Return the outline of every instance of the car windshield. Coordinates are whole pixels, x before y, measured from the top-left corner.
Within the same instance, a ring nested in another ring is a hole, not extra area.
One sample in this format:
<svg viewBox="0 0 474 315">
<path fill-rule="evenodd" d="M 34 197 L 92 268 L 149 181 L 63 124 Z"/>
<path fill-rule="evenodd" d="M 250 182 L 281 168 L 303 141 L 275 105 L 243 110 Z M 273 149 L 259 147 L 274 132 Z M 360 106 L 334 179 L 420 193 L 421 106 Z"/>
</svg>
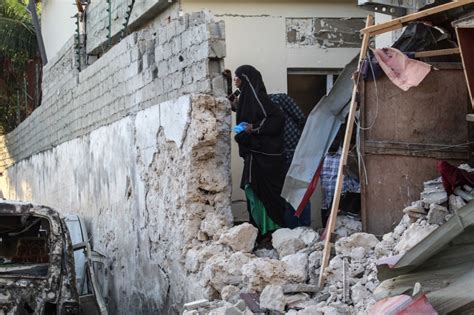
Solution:
<svg viewBox="0 0 474 315">
<path fill-rule="evenodd" d="M 31 215 L 0 215 L 0 276 L 6 275 L 11 276 L 13 275 L 42 277 L 47 276 L 49 265 L 49 251 L 48 238 L 50 234 L 50 225 L 48 220 L 42 217 Z"/>
</svg>

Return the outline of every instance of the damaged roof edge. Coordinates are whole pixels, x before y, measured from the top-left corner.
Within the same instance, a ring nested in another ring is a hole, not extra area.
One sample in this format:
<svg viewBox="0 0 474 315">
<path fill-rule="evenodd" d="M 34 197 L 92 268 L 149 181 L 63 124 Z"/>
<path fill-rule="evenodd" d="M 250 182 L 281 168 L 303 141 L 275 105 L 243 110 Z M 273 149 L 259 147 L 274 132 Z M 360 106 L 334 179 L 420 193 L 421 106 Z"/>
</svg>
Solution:
<svg viewBox="0 0 474 315">
<path fill-rule="evenodd" d="M 472 201 L 460 209 L 444 224 L 438 228 L 405 254 L 395 265 L 392 269 L 398 269 L 403 268 L 405 272 L 415 268 L 440 251 L 456 237 L 460 235 L 467 227 L 474 225 L 474 201 Z"/>
</svg>

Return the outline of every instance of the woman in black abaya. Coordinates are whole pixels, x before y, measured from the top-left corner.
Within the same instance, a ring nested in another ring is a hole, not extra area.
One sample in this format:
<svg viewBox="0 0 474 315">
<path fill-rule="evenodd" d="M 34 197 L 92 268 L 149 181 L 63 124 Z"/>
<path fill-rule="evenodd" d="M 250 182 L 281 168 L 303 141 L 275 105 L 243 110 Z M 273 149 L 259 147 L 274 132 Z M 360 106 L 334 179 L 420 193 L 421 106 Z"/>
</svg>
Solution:
<svg viewBox="0 0 474 315">
<path fill-rule="evenodd" d="M 246 129 L 234 137 L 239 147 L 239 154 L 244 160 L 244 168 L 241 181 L 241 187 L 245 192 L 252 223 L 258 227 L 261 235 L 265 235 L 283 226 L 283 215 L 285 207 L 285 202 L 280 196 L 285 176 L 283 157 L 283 138 L 284 116 L 281 110 L 271 102 L 267 94 L 260 72 L 248 64 L 237 68 L 235 81 L 236 85 L 241 91 L 236 110 L 238 124 L 243 122 L 247 123 Z"/>
</svg>

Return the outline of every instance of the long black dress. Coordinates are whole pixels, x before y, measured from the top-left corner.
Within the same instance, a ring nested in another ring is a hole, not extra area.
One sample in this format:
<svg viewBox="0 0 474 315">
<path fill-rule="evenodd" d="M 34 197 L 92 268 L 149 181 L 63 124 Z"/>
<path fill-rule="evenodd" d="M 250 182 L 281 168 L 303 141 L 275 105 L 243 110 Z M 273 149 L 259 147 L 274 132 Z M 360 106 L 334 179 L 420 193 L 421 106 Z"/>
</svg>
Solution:
<svg viewBox="0 0 474 315">
<path fill-rule="evenodd" d="M 260 72 L 250 65 L 240 66 L 236 71 L 236 76 L 240 78 L 242 82 L 240 89 L 239 103 L 236 111 L 237 117 L 237 124 L 244 122 L 253 124 L 253 130 L 251 134 L 243 132 L 234 136 L 239 148 L 239 154 L 244 160 L 244 168 L 241 181 L 241 188 L 245 190 L 249 184 L 258 199 L 262 202 L 269 217 L 279 226 L 283 227 L 283 216 L 285 208 L 285 200 L 280 196 L 285 176 L 284 170 L 283 147 L 284 115 L 280 108 L 273 104 L 267 94 Z M 268 232 L 260 227 L 261 233 Z"/>
</svg>

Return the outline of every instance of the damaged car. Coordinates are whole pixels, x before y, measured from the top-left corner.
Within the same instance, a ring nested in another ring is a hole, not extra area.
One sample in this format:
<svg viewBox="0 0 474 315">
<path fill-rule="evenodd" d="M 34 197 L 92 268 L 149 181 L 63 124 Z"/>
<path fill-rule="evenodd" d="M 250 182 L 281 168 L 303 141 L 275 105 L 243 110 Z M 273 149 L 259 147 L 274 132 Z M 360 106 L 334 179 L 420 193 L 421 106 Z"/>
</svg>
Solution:
<svg viewBox="0 0 474 315">
<path fill-rule="evenodd" d="M 0 314 L 107 314 L 106 301 L 107 283 L 106 279 L 98 280 L 98 275 L 107 276 L 107 265 L 105 256 L 96 252 L 92 251 L 84 224 L 78 216 L 70 216 L 63 218 L 52 208 L 14 201 L 0 200 Z"/>
</svg>

